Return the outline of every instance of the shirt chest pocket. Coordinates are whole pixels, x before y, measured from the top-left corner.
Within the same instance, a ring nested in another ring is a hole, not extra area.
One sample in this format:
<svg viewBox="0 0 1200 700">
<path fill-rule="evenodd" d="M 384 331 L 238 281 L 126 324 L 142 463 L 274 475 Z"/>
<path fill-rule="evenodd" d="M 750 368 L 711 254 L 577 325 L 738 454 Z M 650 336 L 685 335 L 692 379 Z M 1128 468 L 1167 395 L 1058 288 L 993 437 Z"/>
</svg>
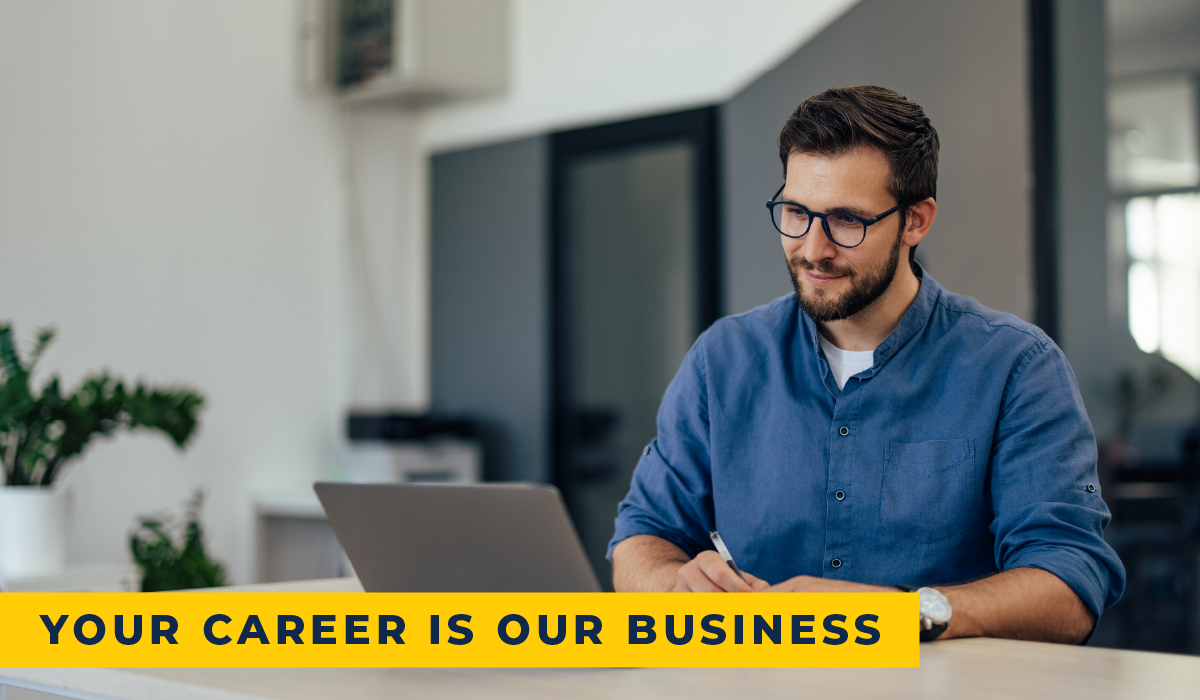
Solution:
<svg viewBox="0 0 1200 700">
<path fill-rule="evenodd" d="M 885 451 L 885 467 L 881 492 L 880 509 L 883 527 L 921 542 L 934 542 L 951 537 L 966 530 L 976 516 L 974 453 L 974 439 L 955 439 L 908 443 L 888 441 Z"/>
</svg>

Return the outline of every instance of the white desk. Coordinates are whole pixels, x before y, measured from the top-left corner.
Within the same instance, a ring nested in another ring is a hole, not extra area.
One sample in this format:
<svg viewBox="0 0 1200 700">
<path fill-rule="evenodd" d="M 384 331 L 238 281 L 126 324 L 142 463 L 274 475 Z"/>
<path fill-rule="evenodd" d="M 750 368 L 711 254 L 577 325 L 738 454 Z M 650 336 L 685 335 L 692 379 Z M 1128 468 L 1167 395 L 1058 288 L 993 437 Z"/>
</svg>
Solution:
<svg viewBox="0 0 1200 700">
<path fill-rule="evenodd" d="M 528 700 L 544 698 L 720 700 L 813 697 L 903 699 L 1077 698 L 1081 700 L 1200 698 L 1200 657 L 1196 657 L 984 639 L 969 639 L 923 644 L 920 669 L 98 669 L 0 669 L 0 682 L 87 700 L 95 698 L 209 700 L 305 700 L 431 697 Z M 305 590 L 342 591 L 362 590 L 355 579 L 240 586 L 232 590 Z"/>
<path fill-rule="evenodd" d="M 141 572 L 134 564 L 85 564 L 69 566 L 59 573 L 3 579 L 2 590 L 13 592 L 131 592 L 141 590 Z"/>
</svg>

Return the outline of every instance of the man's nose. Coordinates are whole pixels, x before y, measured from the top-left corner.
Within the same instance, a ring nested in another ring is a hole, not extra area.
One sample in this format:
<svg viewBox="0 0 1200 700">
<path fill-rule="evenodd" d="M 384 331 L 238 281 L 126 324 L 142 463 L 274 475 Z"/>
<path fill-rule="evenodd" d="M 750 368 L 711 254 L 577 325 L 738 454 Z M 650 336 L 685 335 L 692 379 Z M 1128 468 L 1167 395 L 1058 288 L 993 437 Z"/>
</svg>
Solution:
<svg viewBox="0 0 1200 700">
<path fill-rule="evenodd" d="M 830 239 L 823 227 L 823 220 L 818 219 L 813 222 L 808 234 L 803 238 L 802 253 L 804 258 L 811 262 L 834 258 L 837 253 L 837 246 Z"/>
</svg>

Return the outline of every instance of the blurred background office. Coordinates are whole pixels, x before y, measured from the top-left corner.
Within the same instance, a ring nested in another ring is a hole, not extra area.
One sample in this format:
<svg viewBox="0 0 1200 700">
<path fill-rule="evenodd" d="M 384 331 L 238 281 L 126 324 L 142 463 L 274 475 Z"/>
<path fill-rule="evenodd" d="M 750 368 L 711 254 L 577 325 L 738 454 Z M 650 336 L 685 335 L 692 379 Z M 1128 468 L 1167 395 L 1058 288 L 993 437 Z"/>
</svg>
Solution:
<svg viewBox="0 0 1200 700">
<path fill-rule="evenodd" d="M 924 106 L 943 139 L 938 221 L 917 258 L 947 288 L 1042 326 L 1070 358 L 1102 448 L 1100 479 L 1115 521 L 1107 534 L 1130 568 L 1130 590 L 1097 631 L 1094 644 L 1200 653 L 1200 138 L 1200 4 L 1183 0 L 746 0 L 737 3 L 690 0 L 348 0 L 39 2 L 0 0 L 0 320 L 11 321 L 27 346 L 35 328 L 53 324 L 60 336 L 41 364 L 69 384 L 98 368 L 198 386 L 208 398 L 200 432 L 186 453 L 156 439 L 126 437 L 94 447 L 61 483 L 70 496 L 67 563 L 72 567 L 128 562 L 126 537 L 138 515 L 176 506 L 199 486 L 209 494 L 203 515 L 210 549 L 236 582 L 336 575 L 345 569 L 308 488 L 317 479 L 472 479 L 542 481 L 558 484 L 602 580 L 609 576 L 602 552 L 637 457 L 653 435 L 657 402 L 691 342 L 714 318 L 751 309 L 791 290 L 776 238 L 761 206 L 782 181 L 774 143 L 782 123 L 800 100 L 829 86 L 871 83 L 894 87 Z"/>
</svg>

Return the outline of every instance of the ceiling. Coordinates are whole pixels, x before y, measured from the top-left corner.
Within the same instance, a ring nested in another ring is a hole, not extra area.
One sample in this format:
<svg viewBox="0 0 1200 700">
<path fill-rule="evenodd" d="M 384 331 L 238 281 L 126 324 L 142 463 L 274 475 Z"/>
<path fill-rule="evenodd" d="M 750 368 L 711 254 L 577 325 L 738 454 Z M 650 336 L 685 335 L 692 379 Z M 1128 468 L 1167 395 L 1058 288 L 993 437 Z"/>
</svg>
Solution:
<svg viewBox="0 0 1200 700">
<path fill-rule="evenodd" d="M 448 150 L 573 127 L 722 102 L 786 58 L 859 1 L 853 0 L 606 0 L 598 2 L 551 0 L 511 0 L 511 61 L 509 90 L 498 98 L 449 104 L 430 110 L 425 126 L 425 140 L 432 151 Z"/>
</svg>

